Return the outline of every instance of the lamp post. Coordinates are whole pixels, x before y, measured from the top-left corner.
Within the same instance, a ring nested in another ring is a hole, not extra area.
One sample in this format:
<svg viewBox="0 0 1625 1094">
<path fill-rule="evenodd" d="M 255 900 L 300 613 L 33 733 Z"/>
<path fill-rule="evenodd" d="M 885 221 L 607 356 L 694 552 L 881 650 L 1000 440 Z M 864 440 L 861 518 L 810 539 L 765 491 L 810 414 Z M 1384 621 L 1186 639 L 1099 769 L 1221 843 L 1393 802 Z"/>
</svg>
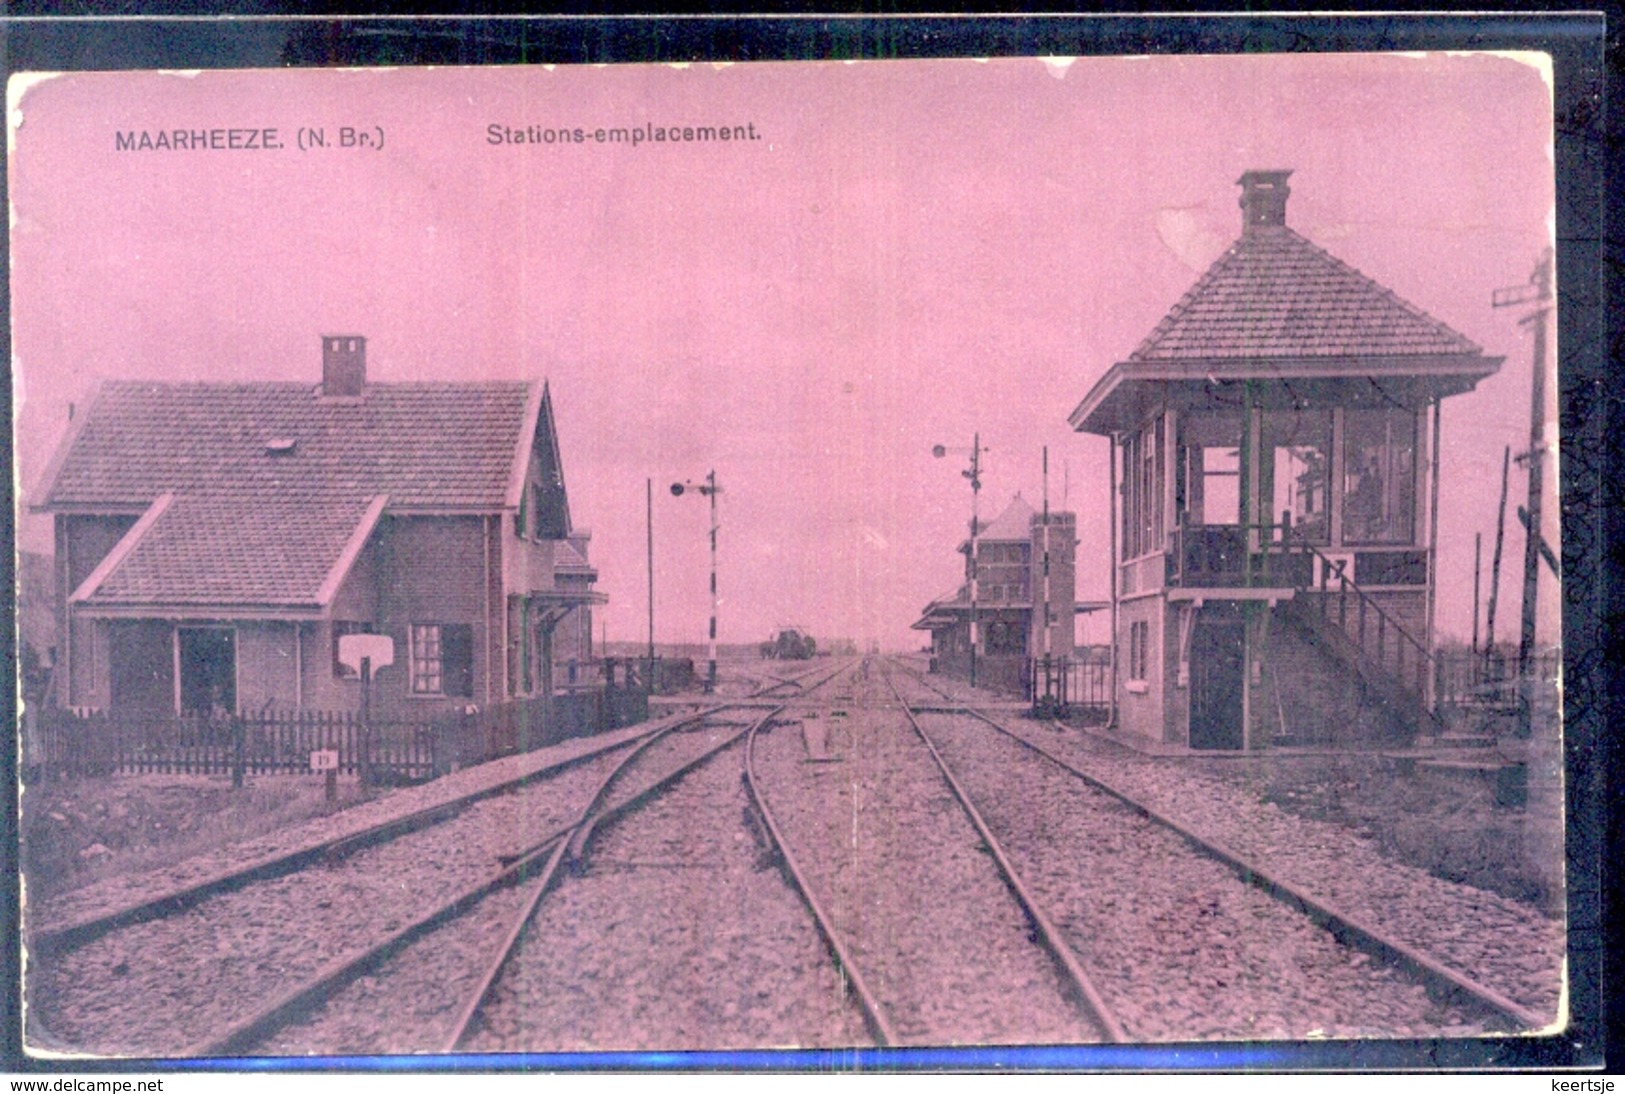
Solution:
<svg viewBox="0 0 1625 1094">
<path fill-rule="evenodd" d="M 686 491 L 693 490 L 710 499 L 710 529 L 709 533 L 711 565 L 710 578 L 711 609 L 709 628 L 708 664 L 705 693 L 709 694 L 715 691 L 717 672 L 717 611 L 718 601 L 717 578 L 717 538 L 718 526 L 716 498 L 721 489 L 716 483 L 715 473 L 713 469 L 707 475 L 703 484 L 686 483 L 673 483 L 670 489 L 674 497 L 681 497 Z"/>
<path fill-rule="evenodd" d="M 980 454 L 986 450 L 979 444 L 979 431 L 973 435 L 973 444 L 970 449 L 970 467 L 960 474 L 970 482 L 973 496 L 969 546 L 969 603 L 969 684 L 974 688 L 977 682 L 977 659 L 978 571 L 977 542 L 979 527 Z M 943 458 L 950 452 L 963 453 L 965 449 L 948 447 L 939 444 L 934 446 L 932 451 L 935 458 Z"/>
</svg>

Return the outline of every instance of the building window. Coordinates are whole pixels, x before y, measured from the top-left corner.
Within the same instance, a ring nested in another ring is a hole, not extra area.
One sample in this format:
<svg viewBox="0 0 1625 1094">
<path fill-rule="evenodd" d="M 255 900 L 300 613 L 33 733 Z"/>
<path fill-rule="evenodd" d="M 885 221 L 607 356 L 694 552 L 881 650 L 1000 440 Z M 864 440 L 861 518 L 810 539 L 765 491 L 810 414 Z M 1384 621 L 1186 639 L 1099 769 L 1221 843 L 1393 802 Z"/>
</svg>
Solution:
<svg viewBox="0 0 1625 1094">
<path fill-rule="evenodd" d="M 410 628 L 410 687 L 413 694 L 471 698 L 473 693 L 472 653 L 472 626 L 465 624 L 413 624 Z"/>
<path fill-rule="evenodd" d="M 1147 679 L 1148 664 L 1149 624 L 1146 620 L 1130 623 L 1129 639 L 1128 678 L 1134 681 L 1143 681 Z"/>
<path fill-rule="evenodd" d="M 1416 413 L 1405 409 L 1387 408 L 1371 410 L 1348 410 L 1344 417 L 1344 455 L 1343 542 L 1354 544 L 1408 544 L 1414 542 L 1416 460 Z"/>
<path fill-rule="evenodd" d="M 1269 522 L 1280 521 L 1285 513 L 1290 515 L 1291 529 L 1303 540 L 1318 544 L 1328 543 L 1330 531 L 1328 509 L 1330 475 L 1331 419 L 1328 411 L 1270 411 L 1263 414 L 1262 433 L 1265 456 L 1262 473 L 1271 476 L 1271 485 L 1263 492 L 1272 499 L 1272 508 L 1265 518 Z"/>
<path fill-rule="evenodd" d="M 1234 414 L 1193 413 L 1180 418 L 1179 473 L 1176 478 L 1176 506 L 1183 516 L 1184 523 L 1191 526 L 1235 526 L 1240 524 L 1241 504 L 1240 476 L 1241 472 L 1240 449 L 1242 417 Z"/>
<path fill-rule="evenodd" d="M 1162 549 L 1163 536 L 1162 490 L 1163 474 L 1164 418 L 1159 415 L 1151 425 L 1127 438 L 1123 445 L 1122 479 L 1124 560 Z"/>
<path fill-rule="evenodd" d="M 1023 624 L 1015 622 L 990 622 L 986 628 L 986 654 L 1022 654 L 1026 652 L 1025 631 Z"/>
</svg>

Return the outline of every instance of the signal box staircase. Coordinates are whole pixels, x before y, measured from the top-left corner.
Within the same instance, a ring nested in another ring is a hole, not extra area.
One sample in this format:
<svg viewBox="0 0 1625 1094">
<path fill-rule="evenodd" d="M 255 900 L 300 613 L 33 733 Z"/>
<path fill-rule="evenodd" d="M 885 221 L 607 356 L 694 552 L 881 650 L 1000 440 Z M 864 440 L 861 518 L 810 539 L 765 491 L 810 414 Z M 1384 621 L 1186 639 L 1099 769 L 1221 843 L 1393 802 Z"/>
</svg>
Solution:
<svg viewBox="0 0 1625 1094">
<path fill-rule="evenodd" d="M 1311 544 L 1300 545 L 1315 563 L 1308 570 L 1319 575 L 1319 583 L 1300 583 L 1295 597 L 1281 603 L 1282 615 L 1309 643 L 1355 674 L 1364 696 L 1384 713 L 1396 739 L 1412 741 L 1419 737 L 1439 738 L 1445 734 L 1445 725 L 1429 702 L 1429 682 L 1435 668 L 1429 650 L 1346 574 L 1344 561 L 1330 559 Z"/>
</svg>

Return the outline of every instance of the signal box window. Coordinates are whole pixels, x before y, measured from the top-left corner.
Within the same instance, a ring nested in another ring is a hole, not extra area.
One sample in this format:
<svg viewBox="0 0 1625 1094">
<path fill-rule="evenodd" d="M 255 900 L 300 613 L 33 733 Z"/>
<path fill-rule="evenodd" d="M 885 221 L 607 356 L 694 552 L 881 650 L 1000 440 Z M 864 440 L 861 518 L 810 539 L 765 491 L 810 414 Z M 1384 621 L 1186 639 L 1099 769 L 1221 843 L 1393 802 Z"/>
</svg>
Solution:
<svg viewBox="0 0 1625 1094">
<path fill-rule="evenodd" d="M 1397 409 L 1350 410 L 1345 413 L 1343 541 L 1352 544 L 1408 544 L 1414 541 L 1416 460 L 1416 415 L 1411 410 Z"/>
<path fill-rule="evenodd" d="M 1234 526 L 1240 523 L 1241 504 L 1240 483 L 1240 443 L 1243 422 L 1239 415 L 1221 414 L 1192 414 L 1181 419 L 1179 474 L 1176 480 L 1176 502 L 1187 524 L 1205 526 Z"/>
<path fill-rule="evenodd" d="M 1261 471 L 1272 479 L 1271 487 L 1266 489 L 1273 503 L 1267 517 L 1270 522 L 1279 521 L 1284 514 L 1290 514 L 1293 532 L 1312 543 L 1323 544 L 1329 540 L 1328 510 L 1331 442 L 1331 416 L 1326 411 L 1269 411 L 1263 415 L 1263 445 L 1267 455 Z"/>
</svg>

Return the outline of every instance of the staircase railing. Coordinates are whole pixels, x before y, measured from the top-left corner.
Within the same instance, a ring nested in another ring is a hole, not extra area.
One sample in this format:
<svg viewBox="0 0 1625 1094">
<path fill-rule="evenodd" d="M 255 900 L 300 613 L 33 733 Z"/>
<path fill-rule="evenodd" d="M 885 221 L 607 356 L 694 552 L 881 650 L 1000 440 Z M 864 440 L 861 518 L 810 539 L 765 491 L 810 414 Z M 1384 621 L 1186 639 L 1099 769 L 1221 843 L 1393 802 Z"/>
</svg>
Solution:
<svg viewBox="0 0 1625 1094">
<path fill-rule="evenodd" d="M 1324 620 L 1331 621 L 1334 613 L 1337 625 L 1375 662 L 1402 684 L 1412 689 L 1420 702 L 1426 704 L 1427 682 L 1433 670 L 1433 658 L 1423 643 L 1408 631 L 1346 574 L 1346 560 L 1330 558 L 1312 543 L 1301 541 L 1301 546 L 1320 561 L 1317 589 L 1321 595 L 1313 599 Z M 1351 609 L 1354 619 L 1350 627 Z"/>
<path fill-rule="evenodd" d="M 1347 574 L 1347 560 L 1332 558 L 1310 540 L 1301 527 L 1293 527 L 1290 511 L 1282 513 L 1280 523 L 1176 527 L 1171 535 L 1168 581 L 1170 585 L 1198 584 L 1225 587 L 1289 587 L 1321 594 L 1310 599 L 1324 620 L 1335 623 L 1359 651 L 1427 706 L 1429 680 L 1434 671 L 1434 659 L 1426 647 Z"/>
</svg>

